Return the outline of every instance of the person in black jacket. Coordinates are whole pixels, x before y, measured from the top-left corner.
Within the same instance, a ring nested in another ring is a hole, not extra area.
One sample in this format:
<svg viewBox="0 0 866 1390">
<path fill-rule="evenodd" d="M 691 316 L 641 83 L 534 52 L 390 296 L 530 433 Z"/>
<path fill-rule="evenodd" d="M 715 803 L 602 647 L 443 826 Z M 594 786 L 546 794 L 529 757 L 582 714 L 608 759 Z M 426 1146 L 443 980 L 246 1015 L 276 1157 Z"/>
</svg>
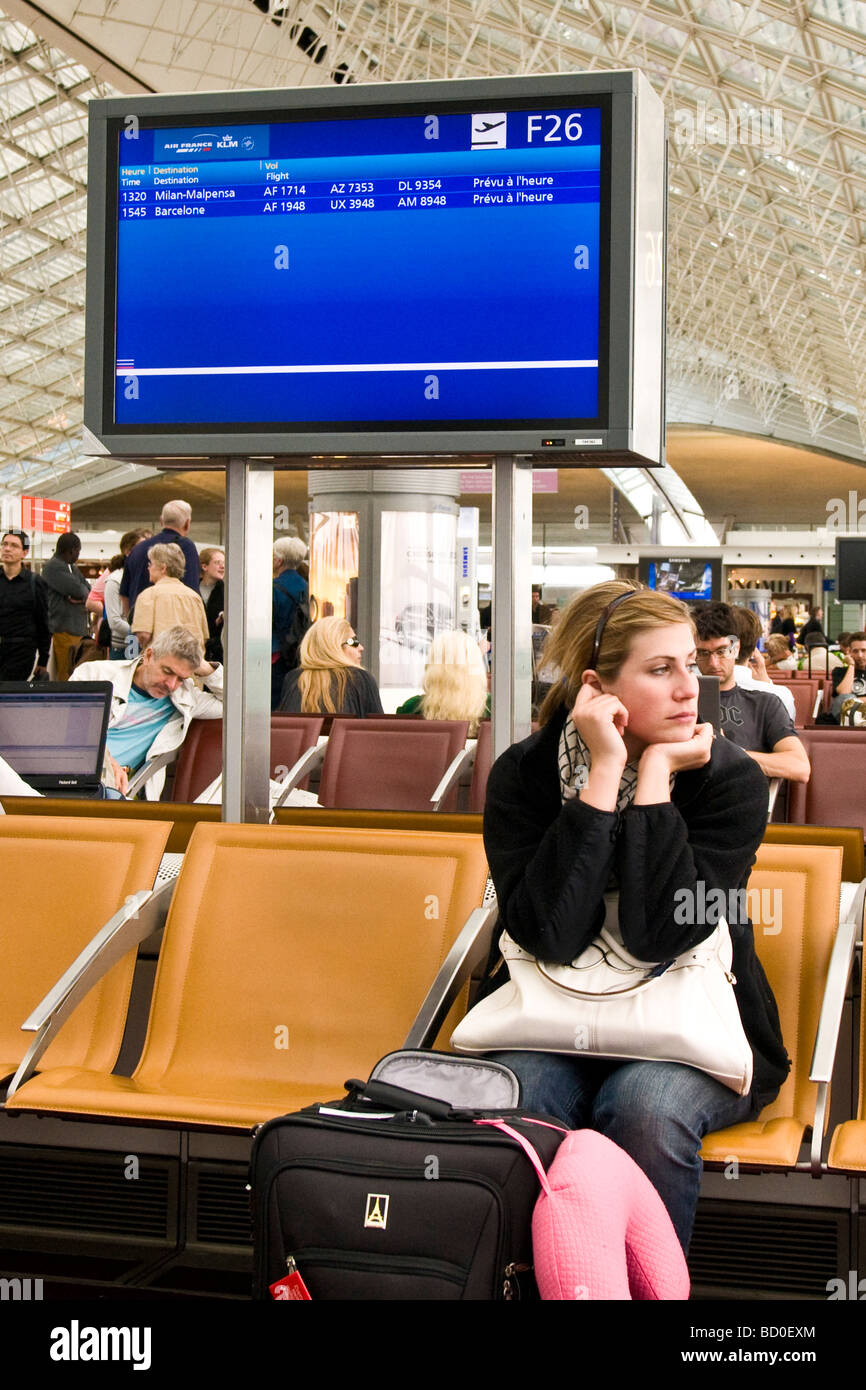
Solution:
<svg viewBox="0 0 866 1390">
<path fill-rule="evenodd" d="M 222 663 L 224 659 L 223 645 L 225 597 L 225 552 L 220 548 L 205 548 L 199 554 L 201 578 L 199 593 L 204 604 L 208 627 L 208 641 L 205 648 L 205 659 L 212 663 Z"/>
<path fill-rule="evenodd" d="M 34 670 L 37 676 L 47 676 L 48 652 L 51 640 L 47 616 L 47 596 L 42 580 L 24 567 L 29 545 L 29 537 L 21 530 L 11 529 L 3 533 L 0 543 L 0 681 L 26 681 Z"/>
<path fill-rule="evenodd" d="M 364 649 L 348 621 L 342 618 L 332 616 L 318 619 L 307 631 L 300 645 L 300 667 L 290 670 L 285 677 L 278 713 L 339 714 L 356 717 L 383 713 L 379 690 L 373 677 L 360 667 Z"/>
<path fill-rule="evenodd" d="M 687 608 L 674 598 L 611 581 L 573 599 L 551 643 L 550 658 L 562 675 L 542 706 L 539 732 L 507 750 L 490 771 L 484 820 L 484 837 L 503 927 L 516 942 L 544 962 L 571 963 L 593 939 L 604 921 L 604 893 L 615 886 L 619 893 L 619 928 L 627 951 L 645 962 L 666 961 L 708 937 L 717 923 L 699 909 L 712 888 L 728 894 L 745 886 L 768 816 L 766 778 L 748 754 L 698 723 L 694 631 Z M 684 1250 L 688 1247 L 701 1180 L 700 1143 L 705 1133 L 755 1117 L 776 1095 L 789 1070 L 775 1002 L 754 948 L 751 922 L 730 921 L 737 1004 L 754 1059 L 753 1089 L 744 1098 L 695 1068 L 671 1062 L 614 1062 L 579 1055 L 509 1051 L 494 1054 L 520 1076 L 525 1107 L 553 1115 L 571 1127 L 593 1126 L 624 1148 L 646 1172 L 662 1196 Z"/>
</svg>

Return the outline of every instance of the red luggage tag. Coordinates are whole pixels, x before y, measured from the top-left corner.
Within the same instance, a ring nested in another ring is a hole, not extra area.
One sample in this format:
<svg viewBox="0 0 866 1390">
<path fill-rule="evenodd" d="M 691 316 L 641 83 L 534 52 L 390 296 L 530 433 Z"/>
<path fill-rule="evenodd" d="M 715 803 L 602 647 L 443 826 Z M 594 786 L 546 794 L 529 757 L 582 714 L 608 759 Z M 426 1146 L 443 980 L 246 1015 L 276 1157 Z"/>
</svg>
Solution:
<svg viewBox="0 0 866 1390">
<path fill-rule="evenodd" d="M 287 1274 L 271 1285 L 269 1287 L 272 1298 L 278 1301 L 312 1301 L 309 1291 L 298 1269 L 294 1258 L 290 1256 L 287 1260 Z"/>
</svg>

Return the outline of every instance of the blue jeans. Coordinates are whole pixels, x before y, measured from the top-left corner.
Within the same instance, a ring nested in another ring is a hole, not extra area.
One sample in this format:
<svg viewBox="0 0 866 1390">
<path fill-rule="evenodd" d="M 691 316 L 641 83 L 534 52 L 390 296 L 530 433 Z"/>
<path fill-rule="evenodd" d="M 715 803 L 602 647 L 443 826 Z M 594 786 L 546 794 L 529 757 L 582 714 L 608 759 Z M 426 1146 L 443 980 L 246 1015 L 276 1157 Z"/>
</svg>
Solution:
<svg viewBox="0 0 866 1390">
<path fill-rule="evenodd" d="M 678 1063 L 637 1061 L 621 1063 L 562 1054 L 504 1051 L 486 1055 L 508 1067 L 520 1078 L 522 1107 L 556 1117 L 570 1129 L 590 1127 L 604 1134 L 628 1153 L 654 1184 L 666 1207 L 684 1251 L 689 1247 L 703 1167 L 698 1153 L 704 1134 L 750 1119 L 756 1112 L 750 1095 L 741 1097 L 700 1070 Z"/>
</svg>

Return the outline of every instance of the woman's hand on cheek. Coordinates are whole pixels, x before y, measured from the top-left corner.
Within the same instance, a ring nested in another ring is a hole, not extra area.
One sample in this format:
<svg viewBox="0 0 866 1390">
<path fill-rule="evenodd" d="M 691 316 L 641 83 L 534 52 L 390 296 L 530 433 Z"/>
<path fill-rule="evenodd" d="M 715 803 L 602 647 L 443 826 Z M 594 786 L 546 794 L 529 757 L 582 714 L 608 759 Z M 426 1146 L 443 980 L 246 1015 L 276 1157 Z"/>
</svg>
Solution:
<svg viewBox="0 0 866 1390">
<path fill-rule="evenodd" d="M 710 760 L 714 734 L 712 724 L 697 724 L 692 737 L 686 741 L 654 744 L 647 746 L 641 758 L 641 766 L 645 760 L 649 762 L 665 761 L 669 774 L 703 766 Z"/>
<path fill-rule="evenodd" d="M 593 771 L 600 771 L 602 767 L 617 770 L 620 775 L 627 759 L 627 750 L 623 737 L 628 721 L 628 710 L 616 696 L 602 692 L 589 683 L 584 683 L 581 687 L 571 713 L 573 721 L 584 743 L 590 752 Z"/>
</svg>

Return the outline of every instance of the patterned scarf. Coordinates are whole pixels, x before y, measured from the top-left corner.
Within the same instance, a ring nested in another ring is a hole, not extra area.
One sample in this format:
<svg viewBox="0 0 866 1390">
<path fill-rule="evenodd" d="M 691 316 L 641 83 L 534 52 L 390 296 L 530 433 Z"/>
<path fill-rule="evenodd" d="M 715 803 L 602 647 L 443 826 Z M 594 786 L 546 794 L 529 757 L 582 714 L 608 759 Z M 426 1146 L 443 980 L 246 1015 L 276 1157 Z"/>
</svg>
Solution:
<svg viewBox="0 0 866 1390">
<path fill-rule="evenodd" d="M 559 773 L 562 801 L 575 799 L 587 782 L 591 763 L 591 754 L 581 738 L 571 716 L 567 715 L 559 742 L 558 755 Z M 634 799 L 637 784 L 638 760 L 629 760 L 624 767 L 617 797 L 616 810 L 621 813 Z M 672 773 L 669 786 L 673 789 L 675 778 Z"/>
</svg>

